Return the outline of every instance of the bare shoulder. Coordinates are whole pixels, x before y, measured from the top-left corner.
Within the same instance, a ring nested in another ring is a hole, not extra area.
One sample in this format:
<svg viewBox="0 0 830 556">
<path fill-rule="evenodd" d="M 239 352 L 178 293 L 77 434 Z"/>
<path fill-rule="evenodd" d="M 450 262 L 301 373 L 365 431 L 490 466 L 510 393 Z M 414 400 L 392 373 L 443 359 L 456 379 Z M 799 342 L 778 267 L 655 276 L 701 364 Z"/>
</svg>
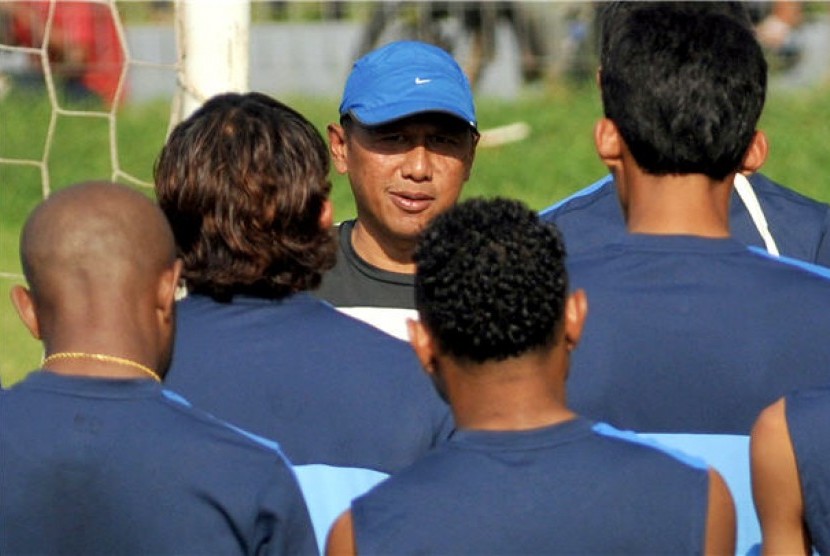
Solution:
<svg viewBox="0 0 830 556">
<path fill-rule="evenodd" d="M 709 468 L 709 490 L 705 548 L 706 555 L 734 554 L 736 538 L 736 513 L 733 498 L 725 481 L 715 469 Z"/>
<path fill-rule="evenodd" d="M 803 516 L 804 508 L 795 453 L 791 441 L 786 415 L 786 400 L 782 398 L 761 411 L 752 430 L 750 447 L 753 496 L 762 531 L 762 554 L 809 554 L 810 544 L 804 524 Z"/>
<path fill-rule="evenodd" d="M 753 427 L 751 435 L 754 445 L 760 442 L 780 442 L 782 435 L 789 442 L 789 435 L 786 418 L 786 402 L 784 398 L 781 398 L 764 409 L 759 415 Z"/>
<path fill-rule="evenodd" d="M 351 511 L 346 511 L 338 517 L 330 529 L 327 540 L 325 552 L 326 556 L 352 556 L 357 554 L 354 537 Z"/>
</svg>

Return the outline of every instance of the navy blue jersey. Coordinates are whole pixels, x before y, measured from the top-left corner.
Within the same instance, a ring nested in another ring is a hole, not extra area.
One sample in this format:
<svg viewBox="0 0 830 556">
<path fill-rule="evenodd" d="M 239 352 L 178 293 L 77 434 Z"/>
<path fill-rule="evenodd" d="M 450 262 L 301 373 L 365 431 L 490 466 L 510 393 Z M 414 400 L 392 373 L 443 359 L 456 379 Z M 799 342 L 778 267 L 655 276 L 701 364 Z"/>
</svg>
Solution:
<svg viewBox="0 0 830 556">
<path fill-rule="evenodd" d="M 357 551 L 361 554 L 599 554 L 607 553 L 650 554 L 702 554 L 704 545 L 709 482 L 706 466 L 687 459 L 681 460 L 629 434 L 579 418 L 553 426 L 527 431 L 457 431 L 451 441 L 401 473 L 389 479 L 351 504 Z"/>
<path fill-rule="evenodd" d="M 294 295 L 280 301 L 238 296 L 230 303 L 220 303 L 204 296 L 192 295 L 179 302 L 177 334 L 172 365 L 165 383 L 196 405 L 231 423 L 278 442 L 294 465 L 320 540 L 324 539 L 331 522 L 348 506 L 350 500 L 390 474 L 407 466 L 450 434 L 452 421 L 448 406 L 440 400 L 409 345 L 341 313 L 328 304 L 305 294 Z"/>
<path fill-rule="evenodd" d="M 816 271 L 754 251 L 731 239 L 629 234 L 616 244 L 570 257 L 568 263 L 572 287 L 586 289 L 590 311 L 579 348 L 573 354 L 568 388 L 569 402 L 580 413 L 625 428 L 653 432 L 692 432 L 748 434 L 759 412 L 792 388 L 830 383 L 830 342 L 825 340 L 830 326 L 830 279 Z"/>
<path fill-rule="evenodd" d="M 830 206 L 804 196 L 778 184 L 761 174 L 756 173 L 748 178 L 765 218 L 768 229 L 781 255 L 825 266 L 830 266 Z M 542 211 L 543 220 L 554 222 L 562 231 L 569 254 L 575 254 L 584 250 L 593 249 L 614 242 L 627 232 L 614 181 L 610 175 L 602 179 L 562 201 Z M 745 244 L 766 248 L 765 241 L 751 217 L 746 205 L 734 189 L 730 205 L 730 225 L 732 237 Z"/>
<path fill-rule="evenodd" d="M 70 377 L 40 370 L 0 395 L 0 554 L 30 553 L 95 554 L 316 554 L 317 548 L 307 509 L 292 470 L 280 452 L 191 407 L 150 380 L 124 380 Z"/>
<path fill-rule="evenodd" d="M 785 408 L 787 423 L 796 460 L 803 498 L 805 519 L 812 543 L 816 551 L 821 554 L 830 554 L 830 474 L 830 429 L 830 387 L 808 391 L 799 391 L 786 396 Z"/>
<path fill-rule="evenodd" d="M 823 268 L 774 257 L 757 248 L 747 247 L 732 239 L 626 234 L 618 243 L 570 256 L 568 262 L 572 288 L 585 288 L 590 308 L 579 347 L 573 353 L 568 384 L 568 403 L 579 413 L 626 429 L 675 436 L 680 446 L 704 457 L 722 472 L 734 494 L 739 514 L 738 546 L 740 550 L 760 539 L 751 499 L 747 445 L 749 432 L 760 410 L 794 388 L 830 383 L 830 343 L 826 338 L 830 325 L 830 283 Z M 725 460 L 727 467 L 715 464 L 711 457 L 724 453 L 723 442 L 739 457 Z"/>
</svg>

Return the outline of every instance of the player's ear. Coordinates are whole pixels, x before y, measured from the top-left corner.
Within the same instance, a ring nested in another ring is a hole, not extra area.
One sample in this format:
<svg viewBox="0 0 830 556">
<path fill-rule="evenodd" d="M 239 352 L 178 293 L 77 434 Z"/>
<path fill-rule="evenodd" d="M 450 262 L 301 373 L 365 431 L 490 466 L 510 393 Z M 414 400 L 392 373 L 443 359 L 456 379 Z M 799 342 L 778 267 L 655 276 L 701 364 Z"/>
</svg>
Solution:
<svg viewBox="0 0 830 556">
<path fill-rule="evenodd" d="M 584 290 L 579 289 L 570 294 L 566 302 L 565 311 L 565 338 L 567 347 L 569 351 L 573 350 L 579 343 L 587 314 L 588 310 L 588 305 L 587 296 Z"/>
<path fill-rule="evenodd" d="M 332 123 L 327 126 L 327 131 L 328 135 L 330 152 L 334 166 L 338 173 L 344 174 L 348 171 L 347 160 L 347 150 L 346 131 L 343 126 L 339 124 Z"/>
<path fill-rule="evenodd" d="M 320 215 L 320 223 L 321 229 L 325 230 L 329 230 L 332 226 L 334 221 L 334 209 L 331 200 L 327 198 L 324 202 L 322 208 Z"/>
<path fill-rule="evenodd" d="M 176 294 L 180 279 L 182 267 L 182 261 L 177 258 L 173 265 L 164 271 L 160 277 L 158 282 L 157 297 L 157 309 L 161 322 L 168 323 L 172 320 L 174 313 L 174 307 L 176 300 Z"/>
<path fill-rule="evenodd" d="M 429 331 L 420 320 L 414 319 L 408 319 L 407 324 L 409 339 L 413 349 L 422 366 L 428 374 L 432 375 L 435 371 L 434 367 L 435 353 L 434 341 Z"/>
<path fill-rule="evenodd" d="M 758 130 L 755 133 L 746 152 L 742 163 L 741 172 L 749 174 L 758 171 L 765 162 L 768 156 L 769 148 L 767 137 L 763 131 Z"/>
<path fill-rule="evenodd" d="M 35 339 L 40 340 L 40 324 L 36 314 L 35 305 L 30 291 L 26 288 L 20 285 L 16 285 L 11 288 L 10 293 L 11 301 L 20 319 Z"/>
<path fill-rule="evenodd" d="M 594 136 L 595 146 L 598 154 L 603 163 L 612 170 L 618 166 L 621 160 L 623 152 L 622 143 L 622 138 L 616 125 L 613 121 L 607 118 L 602 118 L 595 124 L 594 131 Z"/>
</svg>

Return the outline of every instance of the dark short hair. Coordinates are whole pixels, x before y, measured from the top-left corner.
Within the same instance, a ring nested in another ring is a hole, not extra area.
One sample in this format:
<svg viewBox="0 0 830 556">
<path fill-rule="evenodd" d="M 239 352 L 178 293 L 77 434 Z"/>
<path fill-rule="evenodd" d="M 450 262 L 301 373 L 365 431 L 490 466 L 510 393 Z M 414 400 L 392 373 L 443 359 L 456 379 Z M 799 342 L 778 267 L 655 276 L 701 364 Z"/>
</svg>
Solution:
<svg viewBox="0 0 830 556">
<path fill-rule="evenodd" d="M 502 360 L 550 345 L 555 341 L 557 327 L 562 320 L 568 285 L 565 263 L 565 249 L 560 233 L 553 224 L 541 222 L 537 214 L 518 201 L 497 198 L 489 200 L 473 199 L 460 203 L 435 219 L 420 236 L 414 256 L 417 268 L 415 282 L 416 305 L 423 323 L 429 329 L 444 352 L 458 358 L 480 363 L 490 360 Z"/>
<path fill-rule="evenodd" d="M 731 1 L 721 1 L 709 0 L 705 1 L 695 0 L 688 1 L 680 0 L 659 1 L 651 0 L 617 0 L 600 4 L 597 15 L 599 21 L 600 37 L 599 48 L 600 60 L 607 55 L 609 38 L 615 34 L 615 27 L 622 25 L 626 17 L 633 12 L 644 7 L 654 7 L 661 4 L 668 4 L 673 11 L 686 11 L 693 14 L 707 13 L 724 15 L 732 18 L 749 29 L 753 26 L 751 15 L 745 0 Z"/>
<path fill-rule="evenodd" d="M 702 173 L 714 179 L 722 179 L 739 168 L 754 134 L 765 100 L 767 76 L 767 67 L 762 50 L 740 9 L 730 4 L 709 6 L 707 2 L 644 2 L 630 6 L 620 3 L 607 10 L 603 18 L 603 29 L 600 78 L 605 115 L 615 122 L 637 163 L 647 172 L 658 175 L 673 173 Z"/>
<path fill-rule="evenodd" d="M 257 93 L 240 94 L 231 93 L 215 96 L 174 129 L 155 164 L 155 188 L 159 203 L 171 224 L 176 240 L 178 252 L 184 263 L 183 276 L 190 291 L 226 301 L 236 294 L 275 298 L 318 286 L 323 272 L 334 265 L 335 244 L 330 231 L 321 227 L 321 215 L 330 192 L 328 151 L 319 131 L 297 111 L 263 94 Z"/>
</svg>

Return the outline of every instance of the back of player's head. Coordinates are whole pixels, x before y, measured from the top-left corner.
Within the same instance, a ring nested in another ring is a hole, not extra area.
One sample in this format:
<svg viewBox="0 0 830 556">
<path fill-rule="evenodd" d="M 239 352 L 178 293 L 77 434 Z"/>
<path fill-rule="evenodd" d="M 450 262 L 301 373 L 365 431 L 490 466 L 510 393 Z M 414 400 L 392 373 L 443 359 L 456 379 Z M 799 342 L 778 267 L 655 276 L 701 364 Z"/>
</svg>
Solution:
<svg viewBox="0 0 830 556">
<path fill-rule="evenodd" d="M 184 267 L 183 276 L 190 291 L 210 295 L 217 299 L 230 299 L 235 293 L 276 298 L 318 286 L 322 273 L 333 265 L 335 247 L 329 230 L 321 224 L 331 186 L 328 180 L 329 157 L 326 145 L 316 128 L 297 111 L 265 95 L 257 93 L 240 94 L 230 93 L 214 97 L 174 129 L 155 164 L 156 193 L 161 206 L 171 223 Z"/>
<path fill-rule="evenodd" d="M 637 163 L 651 174 L 702 173 L 714 179 L 722 179 L 739 168 L 752 139 L 765 101 L 767 69 L 762 50 L 740 8 L 729 4 L 674 2 L 637 3 L 629 6 L 621 2 L 609 8 L 604 15 L 600 80 L 605 115 L 615 123 Z"/>
<path fill-rule="evenodd" d="M 598 13 L 600 29 L 600 59 L 606 56 L 609 50 L 608 45 L 611 36 L 615 35 L 615 28 L 622 25 L 628 15 L 644 7 L 653 8 L 660 5 L 667 5 L 672 11 L 679 12 L 685 11 L 691 14 L 718 14 L 730 17 L 750 29 L 754 28 L 749 9 L 744 1 L 695 1 L 671 0 L 667 1 L 645 0 L 616 0 L 602 5 Z"/>
<path fill-rule="evenodd" d="M 175 250 L 173 237 L 167 222 L 160 210 L 148 197 L 125 186 L 104 182 L 89 182 L 68 187 L 53 194 L 32 211 L 23 228 L 20 240 L 20 256 L 23 269 L 39 312 L 52 315 L 65 312 L 68 306 L 83 307 L 86 318 L 93 319 L 94 310 L 124 311 L 127 307 L 114 304 L 113 300 L 134 300 L 157 286 L 159 277 L 175 263 Z"/>
<path fill-rule="evenodd" d="M 502 199 L 475 199 L 460 203 L 434 220 L 420 238 L 414 257 L 417 267 L 415 283 L 416 305 L 422 321 L 432 334 L 443 352 L 454 357 L 475 362 L 499 361 L 551 345 L 563 316 L 568 289 L 564 245 L 556 226 L 541 222 L 537 214 L 518 201 Z"/>
</svg>

